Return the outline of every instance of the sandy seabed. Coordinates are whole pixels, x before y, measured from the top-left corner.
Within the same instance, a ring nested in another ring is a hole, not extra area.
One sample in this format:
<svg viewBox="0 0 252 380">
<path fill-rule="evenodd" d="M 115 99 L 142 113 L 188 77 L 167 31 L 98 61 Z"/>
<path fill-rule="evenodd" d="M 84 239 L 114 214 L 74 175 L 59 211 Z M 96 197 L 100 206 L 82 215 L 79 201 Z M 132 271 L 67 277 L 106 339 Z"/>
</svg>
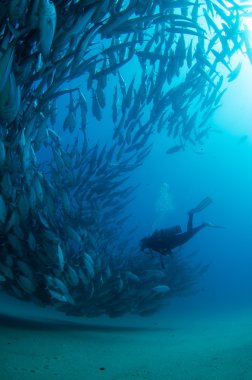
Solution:
<svg viewBox="0 0 252 380">
<path fill-rule="evenodd" d="M 104 318 L 93 320 L 88 319 L 67 321 L 46 311 L 38 316 L 33 310 L 21 305 L 9 308 L 6 315 L 6 303 L 1 302 L 0 331 L 0 380 L 60 379 L 79 380 L 169 380 L 252 380 L 252 309 L 241 309 L 231 312 L 192 314 L 179 314 L 167 312 L 147 318 L 131 317 L 116 319 L 110 319 Z"/>
</svg>

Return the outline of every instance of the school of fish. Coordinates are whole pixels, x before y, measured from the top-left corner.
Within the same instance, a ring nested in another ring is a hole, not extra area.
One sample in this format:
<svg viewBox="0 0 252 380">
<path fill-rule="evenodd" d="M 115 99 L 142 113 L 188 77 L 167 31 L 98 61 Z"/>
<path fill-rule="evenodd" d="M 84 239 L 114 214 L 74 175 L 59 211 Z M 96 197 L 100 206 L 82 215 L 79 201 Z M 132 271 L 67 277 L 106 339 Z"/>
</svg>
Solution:
<svg viewBox="0 0 252 380">
<path fill-rule="evenodd" d="M 184 149 L 188 145 L 201 144 L 211 131 L 208 120 L 219 107 L 228 82 L 237 78 L 242 64 L 237 62 L 237 57 L 247 56 L 252 63 L 251 37 L 245 22 L 251 15 L 249 2 L 229 0 L 115 0 L 66 0 L 2 0 L 0 7 L 0 287 L 15 297 L 41 305 L 50 305 L 67 314 L 92 317 L 104 314 L 115 317 L 128 313 L 147 315 L 156 311 L 171 297 L 192 291 L 197 285 L 198 278 L 207 268 L 203 265 L 194 265 L 180 253 L 167 259 L 165 268 L 160 268 L 159 257 L 140 253 L 137 245 L 131 244 L 136 227 L 128 231 L 128 239 L 120 240 L 121 232 L 128 218 L 127 206 L 134 195 L 135 187 L 128 183 L 129 174 L 142 164 L 152 149 L 154 134 L 165 130 L 168 142 L 173 144 L 166 152 L 172 154 Z M 113 131 L 110 143 L 91 144 L 88 137 L 94 125 Z M 104 114 L 111 125 L 104 125 Z M 59 108 L 65 102 L 67 107 Z"/>
</svg>

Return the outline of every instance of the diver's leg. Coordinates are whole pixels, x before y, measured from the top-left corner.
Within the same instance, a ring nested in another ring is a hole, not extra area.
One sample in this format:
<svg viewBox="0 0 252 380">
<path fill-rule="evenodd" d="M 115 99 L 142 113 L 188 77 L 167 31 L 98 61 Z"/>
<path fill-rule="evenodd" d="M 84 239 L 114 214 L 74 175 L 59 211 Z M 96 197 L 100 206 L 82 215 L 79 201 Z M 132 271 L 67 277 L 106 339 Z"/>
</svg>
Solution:
<svg viewBox="0 0 252 380">
<path fill-rule="evenodd" d="M 193 229 L 193 219 L 194 213 L 191 211 L 189 211 L 188 214 L 188 219 L 187 228 L 187 232 L 191 232 Z"/>
<path fill-rule="evenodd" d="M 171 244 L 171 249 L 173 249 L 179 246 L 184 244 L 189 241 L 192 237 L 202 229 L 208 225 L 207 223 L 203 223 L 200 225 L 194 228 L 192 226 L 192 221 L 189 214 L 188 227 L 188 228 L 186 232 L 179 234 L 175 235 Z"/>
<path fill-rule="evenodd" d="M 192 236 L 193 236 L 197 233 L 202 229 L 206 227 L 208 225 L 207 223 L 203 223 L 198 226 L 194 228 L 192 228 L 192 229 L 191 233 L 192 231 Z"/>
</svg>

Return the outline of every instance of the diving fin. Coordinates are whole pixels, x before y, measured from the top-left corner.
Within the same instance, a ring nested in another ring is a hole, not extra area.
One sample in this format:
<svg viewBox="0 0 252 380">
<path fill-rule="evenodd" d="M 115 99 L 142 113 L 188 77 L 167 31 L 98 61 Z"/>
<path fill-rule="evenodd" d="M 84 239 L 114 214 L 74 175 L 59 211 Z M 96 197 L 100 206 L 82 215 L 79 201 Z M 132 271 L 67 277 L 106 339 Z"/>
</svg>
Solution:
<svg viewBox="0 0 252 380">
<path fill-rule="evenodd" d="M 211 197 L 207 197 L 205 198 L 194 208 L 189 211 L 189 213 L 190 213 L 194 214 L 199 212 L 203 210 L 210 205 L 213 201 Z"/>
<path fill-rule="evenodd" d="M 213 223 L 209 222 L 207 222 L 204 224 L 208 227 L 220 229 L 225 229 L 226 227 L 222 225 L 217 225 Z"/>
</svg>

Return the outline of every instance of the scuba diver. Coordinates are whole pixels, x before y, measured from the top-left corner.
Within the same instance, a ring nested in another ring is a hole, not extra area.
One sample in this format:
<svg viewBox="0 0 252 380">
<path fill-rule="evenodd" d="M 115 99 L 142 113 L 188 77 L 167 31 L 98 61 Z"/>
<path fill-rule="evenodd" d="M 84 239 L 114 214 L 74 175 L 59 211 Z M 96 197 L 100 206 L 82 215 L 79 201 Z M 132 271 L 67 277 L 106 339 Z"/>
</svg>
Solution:
<svg viewBox="0 0 252 380">
<path fill-rule="evenodd" d="M 209 223 L 203 223 L 196 227 L 193 227 L 193 218 L 194 214 L 199 212 L 203 210 L 212 203 L 212 199 L 210 197 L 206 197 L 194 208 L 188 212 L 188 218 L 187 229 L 184 233 L 179 225 L 178 225 L 165 229 L 155 230 L 152 235 L 141 240 L 141 251 L 144 251 L 146 249 L 150 249 L 159 253 L 166 256 L 171 254 L 173 249 L 184 244 L 192 238 L 196 234 L 201 230 L 207 226 L 212 227 L 219 227 Z"/>
</svg>

